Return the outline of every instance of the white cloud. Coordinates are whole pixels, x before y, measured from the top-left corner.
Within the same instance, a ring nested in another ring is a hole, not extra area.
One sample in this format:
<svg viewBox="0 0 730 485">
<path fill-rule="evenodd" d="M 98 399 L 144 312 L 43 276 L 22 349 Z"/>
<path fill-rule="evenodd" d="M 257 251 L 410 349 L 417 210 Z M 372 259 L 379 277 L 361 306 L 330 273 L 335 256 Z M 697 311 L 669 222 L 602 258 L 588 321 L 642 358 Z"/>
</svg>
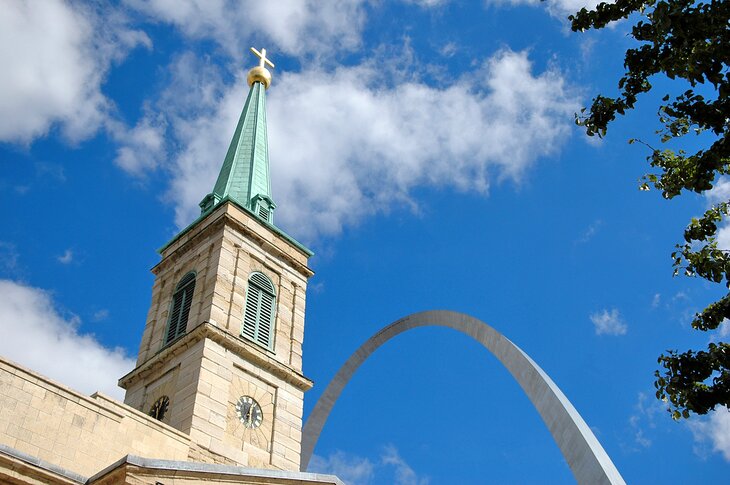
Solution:
<svg viewBox="0 0 730 485">
<path fill-rule="evenodd" d="M 595 235 L 599 230 L 603 224 L 603 220 L 597 219 L 589 225 L 589 226 L 581 236 L 576 242 L 578 244 L 584 244 L 590 241 Z"/>
<path fill-rule="evenodd" d="M 198 39 L 206 37 L 217 42 L 233 56 L 240 56 L 241 52 L 247 51 L 251 42 L 264 40 L 274 43 L 270 47 L 289 54 L 301 54 L 328 55 L 333 50 L 352 50 L 360 44 L 360 35 L 365 19 L 364 0 L 281 0 L 264 2 L 251 0 L 125 0 L 127 5 L 155 19 L 175 25 L 187 36 Z"/>
<path fill-rule="evenodd" d="M 448 42 L 442 46 L 442 48 L 438 52 L 445 57 L 450 58 L 457 54 L 459 49 L 458 45 L 454 42 Z"/>
<path fill-rule="evenodd" d="M 594 325 L 596 334 L 599 335 L 623 335 L 627 333 L 628 326 L 623 320 L 619 313 L 619 310 L 615 308 L 611 310 L 604 309 L 589 316 Z"/>
<path fill-rule="evenodd" d="M 0 241 L 0 271 L 7 274 L 16 275 L 19 269 L 19 254 L 16 245 L 8 242 Z"/>
<path fill-rule="evenodd" d="M 393 483 L 397 485 L 425 485 L 429 482 L 428 478 L 419 477 L 416 473 L 400 455 L 397 449 L 392 445 L 387 445 L 381 457 L 381 463 L 390 466 L 394 467 L 395 479 Z"/>
<path fill-rule="evenodd" d="M 115 163 L 124 170 L 132 175 L 141 176 L 147 171 L 156 169 L 165 155 L 165 122 L 164 117 L 147 112 L 133 128 L 128 128 L 120 123 L 114 123 L 117 128 L 111 131 L 119 145 L 115 159 Z"/>
<path fill-rule="evenodd" d="M 593 9 L 600 3 L 607 0 L 517 0 L 486 0 L 486 4 L 505 5 L 503 4 L 515 5 L 544 6 L 552 16 L 566 20 L 568 16 L 576 13 L 582 8 Z"/>
<path fill-rule="evenodd" d="M 656 292 L 652 299 L 651 307 L 653 308 L 657 308 L 660 305 L 661 301 L 661 294 Z"/>
<path fill-rule="evenodd" d="M 717 245 L 718 249 L 730 250 L 730 225 L 726 221 L 725 224 L 719 227 L 717 233 Z"/>
<path fill-rule="evenodd" d="M 648 448 L 652 446 L 652 441 L 646 434 L 647 429 L 652 429 L 656 428 L 655 417 L 664 411 L 664 406 L 662 402 L 658 400 L 649 398 L 649 393 L 639 392 L 635 407 L 635 413 L 629 417 L 629 424 L 633 438 L 633 442 L 627 445 L 629 451 L 638 451 Z"/>
<path fill-rule="evenodd" d="M 717 342 L 726 341 L 728 336 L 730 336 L 730 320 L 724 319 L 719 325 L 715 331 L 711 334 L 709 341 L 711 343 Z"/>
<path fill-rule="evenodd" d="M 74 257 L 73 252 L 71 249 L 67 249 L 64 253 L 64 254 L 58 257 L 57 260 L 62 264 L 69 264 L 73 261 Z"/>
<path fill-rule="evenodd" d="M 704 196 L 707 198 L 708 204 L 713 205 L 722 202 L 726 202 L 730 201 L 730 177 L 721 176 L 715 183 L 711 190 L 704 193 Z"/>
<path fill-rule="evenodd" d="M 37 177 L 60 183 L 65 183 L 67 179 L 64 166 L 58 163 L 42 162 L 35 163 L 35 168 Z"/>
<path fill-rule="evenodd" d="M 374 461 L 369 459 L 341 451 L 336 451 L 326 458 L 313 454 L 308 470 L 311 472 L 332 474 L 336 475 L 349 485 L 367 485 L 373 483 L 391 483 L 395 485 L 426 485 L 430 482 L 428 478 L 419 476 L 401 456 L 397 448 L 392 445 L 388 445 L 383 448 L 380 458 Z"/>
<path fill-rule="evenodd" d="M 723 202 L 730 202 L 730 177 L 721 176 L 715 183 L 712 189 L 704 194 L 707 200 L 708 205 L 714 205 Z M 730 250 L 730 223 L 726 222 L 718 228 L 717 235 L 717 246 L 719 249 Z"/>
<path fill-rule="evenodd" d="M 721 453 L 723 457 L 726 461 L 730 462 L 730 411 L 727 407 L 719 406 L 705 418 L 697 418 L 697 421 L 689 421 L 688 425 L 693 434 L 695 441 L 701 444 L 709 442 L 712 446 L 713 451 Z"/>
<path fill-rule="evenodd" d="M 108 309 L 101 309 L 93 313 L 92 318 L 93 321 L 100 321 L 105 320 L 109 317 L 110 313 Z"/>
<path fill-rule="evenodd" d="M 725 337 L 730 336 L 730 320 L 726 319 L 724 319 L 719 326 L 717 330 L 718 330 L 718 335 L 721 339 Z"/>
<path fill-rule="evenodd" d="M 59 312 L 48 292 L 8 280 L 0 280 L 0 321 L 3 327 L 3 337 L 0 341 L 0 354 L 50 378 L 81 392 L 90 394 L 98 390 L 119 399 L 123 398 L 123 390 L 116 386 L 118 378 L 129 372 L 134 366 L 134 360 L 128 357 L 121 348 L 111 349 L 105 347 L 90 334 L 80 334 L 78 330 L 79 319 L 75 316 L 65 317 Z"/>
<path fill-rule="evenodd" d="M 410 3 L 415 4 L 423 8 L 431 8 L 439 6 L 449 2 L 449 0 L 402 0 L 406 3 Z"/>
<path fill-rule="evenodd" d="M 639 446 L 643 448 L 647 448 L 651 447 L 652 443 L 651 439 L 646 438 L 642 429 L 637 429 L 634 436 L 635 443 Z"/>
<path fill-rule="evenodd" d="M 61 0 L 49 0 L 42 2 L 28 2 L 20 0 L 11 0 L 3 3 L 3 11 L 0 17 L 0 63 L 3 67 L 3 74 L 0 78 L 0 141 L 26 143 L 46 134 L 54 125 L 58 125 L 66 137 L 72 140 L 80 140 L 93 134 L 109 116 L 110 102 L 101 92 L 101 84 L 111 62 L 121 59 L 128 50 L 140 43 L 149 45 L 149 40 L 143 33 L 128 29 L 121 15 L 107 10 L 103 15 L 93 10 L 91 6 L 71 5 Z"/>
<path fill-rule="evenodd" d="M 580 104 L 560 73 L 555 67 L 534 75 L 527 53 L 501 50 L 476 70 L 440 89 L 420 82 L 400 78 L 391 86 L 384 84 L 382 65 L 369 62 L 328 72 L 315 68 L 276 77 L 267 102 L 273 193 L 278 206 L 276 222 L 299 237 L 310 240 L 322 234 L 336 234 L 346 225 L 356 224 L 364 217 L 400 206 L 417 204 L 411 200 L 411 190 L 419 186 L 456 188 L 486 193 L 492 180 L 509 179 L 519 183 L 538 157 L 555 153 L 571 133 L 572 115 Z M 169 115 L 174 137 L 183 149 L 171 157 L 173 179 L 168 194 L 176 209 L 176 221 L 181 227 L 197 216 L 199 200 L 211 190 L 248 91 L 241 73 L 233 86 L 223 86 L 214 68 L 183 55 L 173 68 L 183 80 L 191 72 L 190 84 L 173 85 L 158 110 Z M 187 93 L 200 94 L 190 106 Z"/>
<path fill-rule="evenodd" d="M 369 459 L 353 455 L 340 451 L 336 451 L 326 458 L 321 457 L 317 455 L 313 455 L 308 469 L 309 472 L 332 474 L 337 476 L 349 485 L 366 485 L 370 483 L 374 476 L 374 471 L 375 467 Z"/>
</svg>

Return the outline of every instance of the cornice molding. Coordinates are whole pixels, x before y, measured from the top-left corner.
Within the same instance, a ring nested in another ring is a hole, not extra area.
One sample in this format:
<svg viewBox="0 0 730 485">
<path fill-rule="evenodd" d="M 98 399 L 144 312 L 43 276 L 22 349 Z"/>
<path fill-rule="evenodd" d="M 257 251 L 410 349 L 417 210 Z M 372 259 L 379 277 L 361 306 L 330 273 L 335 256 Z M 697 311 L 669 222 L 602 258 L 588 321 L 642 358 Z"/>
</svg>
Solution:
<svg viewBox="0 0 730 485">
<path fill-rule="evenodd" d="M 203 322 L 185 335 L 159 352 L 126 375 L 119 379 L 118 383 L 120 387 L 127 389 L 138 381 L 155 373 L 163 371 L 165 364 L 175 357 L 204 339 L 209 339 L 270 374 L 304 392 L 313 387 L 313 382 L 298 371 L 283 364 L 274 359 L 267 351 L 258 348 L 257 345 L 227 332 L 209 322 Z"/>
<path fill-rule="evenodd" d="M 167 256 L 163 256 L 163 260 L 153 267 L 151 271 L 156 274 L 169 265 L 177 261 L 190 247 L 217 230 L 226 225 L 234 228 L 250 241 L 258 246 L 264 251 L 274 257 L 284 261 L 299 273 L 306 278 L 311 277 L 314 273 L 310 268 L 265 237 L 261 232 L 266 231 L 273 235 L 279 242 L 296 251 L 306 258 L 309 256 L 296 246 L 251 216 L 248 211 L 242 210 L 229 200 L 219 205 L 209 216 L 210 220 L 201 220 L 196 227 L 191 228 L 181 239 L 171 244 L 168 248 L 178 244 Z M 238 209 L 238 213 L 233 214 L 232 209 Z"/>
</svg>

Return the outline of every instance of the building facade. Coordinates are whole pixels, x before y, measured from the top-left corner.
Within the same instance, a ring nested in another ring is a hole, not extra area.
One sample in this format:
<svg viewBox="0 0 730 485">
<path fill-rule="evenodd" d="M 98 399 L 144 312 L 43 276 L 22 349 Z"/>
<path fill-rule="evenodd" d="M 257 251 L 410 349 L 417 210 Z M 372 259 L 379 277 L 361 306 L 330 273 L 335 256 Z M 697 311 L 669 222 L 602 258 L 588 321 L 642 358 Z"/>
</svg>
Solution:
<svg viewBox="0 0 730 485">
<path fill-rule="evenodd" d="M 201 201 L 201 216 L 160 249 L 161 261 L 151 270 L 155 276 L 151 302 L 135 368 L 118 382 L 127 391 L 123 404 L 99 393 L 87 397 L 9 361 L 0 359 L 0 482 L 24 484 L 35 483 L 143 484 L 242 483 L 342 483 L 335 477 L 299 472 L 304 394 L 313 384 L 302 374 L 302 351 L 307 280 L 313 273 L 306 263 L 313 253 L 274 225 L 275 204 L 271 192 L 266 125 L 266 90 L 272 81 L 266 51 L 252 50 L 261 60 L 247 76 L 250 89 L 214 189 Z"/>
</svg>

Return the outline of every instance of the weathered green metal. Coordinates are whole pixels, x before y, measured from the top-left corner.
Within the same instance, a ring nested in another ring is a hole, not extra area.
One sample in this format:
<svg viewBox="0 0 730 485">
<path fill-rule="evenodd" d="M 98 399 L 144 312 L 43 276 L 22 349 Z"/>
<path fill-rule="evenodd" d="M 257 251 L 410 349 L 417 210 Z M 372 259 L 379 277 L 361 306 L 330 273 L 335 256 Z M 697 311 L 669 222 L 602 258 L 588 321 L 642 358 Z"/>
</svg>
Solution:
<svg viewBox="0 0 730 485">
<path fill-rule="evenodd" d="M 302 251 L 309 257 L 313 256 L 314 253 L 308 248 L 287 233 L 270 223 L 264 221 L 264 224 L 276 234 L 280 236 Z M 183 236 L 189 232 L 201 222 L 209 213 L 204 211 L 201 215 L 182 230 L 170 240 L 156 251 L 161 254 L 170 246 L 177 241 Z M 222 204 L 229 201 L 241 209 L 253 215 L 255 215 L 252 211 L 229 197 L 225 197 L 217 202 L 217 204 Z"/>
<path fill-rule="evenodd" d="M 202 214 L 209 212 L 218 202 L 227 197 L 254 213 L 258 218 L 273 224 L 272 215 L 275 205 L 271 197 L 266 116 L 265 86 L 260 82 L 254 82 L 250 90 L 216 183 L 212 192 L 206 196 L 200 204 Z"/>
<path fill-rule="evenodd" d="M 161 254 L 171 245 L 198 225 L 217 206 L 226 202 L 230 202 L 259 219 L 264 225 L 310 257 L 314 255 L 312 251 L 274 225 L 272 215 L 275 205 L 271 197 L 269 169 L 265 98 L 265 86 L 259 81 L 253 81 L 218 178 L 212 192 L 200 202 L 201 215 L 157 251 Z"/>
</svg>

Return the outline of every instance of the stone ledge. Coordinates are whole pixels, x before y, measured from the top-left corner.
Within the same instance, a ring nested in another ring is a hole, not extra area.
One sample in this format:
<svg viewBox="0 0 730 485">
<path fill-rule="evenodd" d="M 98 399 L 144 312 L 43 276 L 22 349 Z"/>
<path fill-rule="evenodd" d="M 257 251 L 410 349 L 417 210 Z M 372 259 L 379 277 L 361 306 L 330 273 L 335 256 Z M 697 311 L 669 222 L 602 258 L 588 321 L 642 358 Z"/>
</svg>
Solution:
<svg viewBox="0 0 730 485">
<path fill-rule="evenodd" d="M 266 351 L 258 349 L 255 344 L 249 343 L 238 337 L 208 322 L 203 322 L 177 341 L 162 350 L 119 380 L 119 386 L 126 389 L 139 380 L 159 370 L 173 357 L 181 353 L 203 339 L 207 338 L 215 342 L 244 359 L 269 372 L 276 377 L 292 385 L 303 392 L 313 388 L 313 382 L 297 371 L 277 361 L 268 355 Z"/>
<path fill-rule="evenodd" d="M 142 412 L 126 404 L 120 402 L 104 394 L 97 392 L 91 396 L 97 400 L 104 403 L 107 408 L 117 407 L 123 415 L 157 431 L 166 433 L 187 446 L 190 446 L 190 437 L 186 434 L 177 429 Z"/>
<path fill-rule="evenodd" d="M 181 249 L 202 239 L 222 226 L 230 225 L 270 254 L 285 261 L 298 272 L 307 278 L 311 277 L 314 273 L 308 266 L 286 250 L 286 248 L 292 249 L 304 261 L 313 254 L 308 250 L 273 226 L 263 223 L 251 215 L 249 211 L 231 200 L 222 202 L 211 212 L 195 221 L 181 232 L 159 251 L 164 259 L 152 268 L 152 273 L 157 274 L 166 266 L 175 262 Z"/>
<path fill-rule="evenodd" d="M 49 481 L 53 479 L 55 483 L 83 484 L 87 482 L 87 478 L 83 476 L 15 449 L 6 445 L 0 444 L 0 470 L 7 469 L 18 472 L 26 477 L 34 475 L 39 476 L 40 479 Z"/>
<path fill-rule="evenodd" d="M 12 375 L 15 375 L 29 382 L 38 381 L 40 387 L 42 387 L 47 391 L 57 395 L 64 399 L 78 404 L 81 406 L 115 421 L 119 422 L 126 416 L 123 412 L 103 403 L 96 399 L 96 395 L 88 396 L 80 393 L 51 379 L 46 377 L 0 355 L 0 369 Z"/>
<path fill-rule="evenodd" d="M 259 469 L 230 465 L 212 464 L 196 462 L 152 459 L 131 455 L 127 455 L 89 478 L 75 473 L 7 446 L 0 444 L 0 474 L 4 470 L 19 472 L 22 477 L 36 477 L 44 482 L 73 485 L 90 485 L 121 469 L 129 467 L 148 472 L 161 472 L 165 474 L 172 474 L 177 478 L 193 476 L 203 482 L 207 482 L 207 478 L 226 477 L 228 482 L 239 478 L 252 480 L 258 483 L 275 483 L 283 485 L 325 484 L 334 485 L 345 485 L 339 478 L 333 475 L 279 470 Z"/>
<path fill-rule="evenodd" d="M 260 483 L 274 483 L 298 485 L 319 483 L 335 485 L 345 485 L 337 476 L 313 473 L 249 468 L 229 465 L 211 464 L 195 462 L 151 459 L 131 455 L 127 455 L 113 464 L 88 479 L 86 483 L 92 484 L 118 469 L 126 467 L 134 467 L 145 470 L 153 471 L 172 472 L 175 478 L 180 478 L 186 475 L 211 475 L 224 476 L 232 478 L 239 477 L 243 479 L 263 479 L 267 481 Z"/>
</svg>

